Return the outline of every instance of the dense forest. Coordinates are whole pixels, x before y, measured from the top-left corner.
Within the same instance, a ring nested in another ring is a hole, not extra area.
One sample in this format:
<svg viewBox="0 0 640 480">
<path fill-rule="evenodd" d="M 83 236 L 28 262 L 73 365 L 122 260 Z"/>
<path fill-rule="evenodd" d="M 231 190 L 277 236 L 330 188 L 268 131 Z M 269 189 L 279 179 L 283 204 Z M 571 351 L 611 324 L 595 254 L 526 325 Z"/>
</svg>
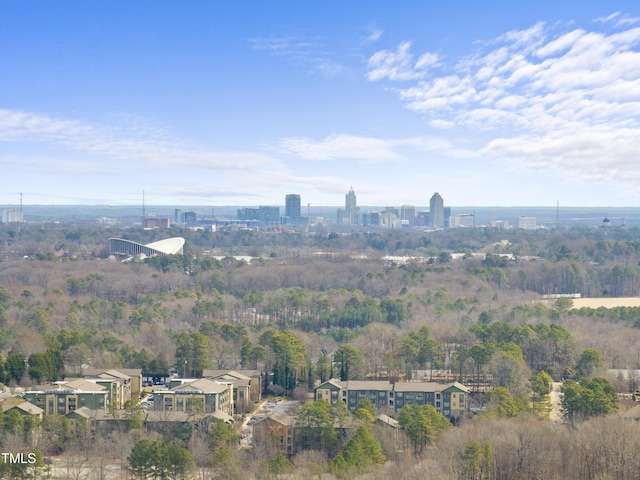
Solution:
<svg viewBox="0 0 640 480">
<path fill-rule="evenodd" d="M 358 419 L 366 429 L 339 439 L 337 448 L 281 459 L 266 449 L 236 450 L 232 433 L 210 432 L 168 433 L 162 438 L 143 438 L 133 429 L 108 448 L 113 439 L 99 438 L 100 450 L 125 458 L 144 448 L 184 447 L 196 465 L 212 467 L 204 478 L 237 478 L 241 468 L 256 475 L 346 475 L 350 472 L 386 476 L 397 471 L 410 478 L 510 478 L 636 478 L 640 467 L 638 426 L 624 423 L 613 414 L 627 407 L 616 394 L 636 392 L 640 378 L 608 376 L 607 369 L 640 369 L 640 307 L 576 309 L 570 297 L 542 298 L 546 295 L 579 294 L 585 297 L 633 297 L 640 288 L 640 230 L 576 229 L 532 232 L 459 229 L 427 233 L 403 231 L 285 233 L 230 231 L 80 229 L 62 224 L 39 226 L 13 224 L 0 227 L 0 382 L 25 387 L 62 378 L 88 367 L 126 367 L 161 373 L 186 364 L 194 377 L 207 368 L 226 369 L 255 368 L 274 373 L 267 393 L 303 398 L 315 385 L 330 378 L 407 380 L 449 372 L 476 392 L 472 397 L 483 413 L 465 418 L 455 428 L 432 420 L 420 452 L 408 453 L 389 446 L 362 411 Z M 186 238 L 185 254 L 123 261 L 109 256 L 108 239 L 115 236 L 146 244 L 172 235 Z M 71 434 L 61 441 L 38 444 L 44 454 L 88 454 L 88 446 Z M 549 421 L 551 379 L 562 380 L 562 423 Z M 29 443 L 13 423 L 4 419 L 4 447 Z M 380 445 L 380 462 L 358 463 L 358 455 L 371 451 L 372 436 Z M 233 258 L 242 255 L 254 257 L 249 262 Z M 414 419 L 407 418 L 407 435 Z"/>
</svg>

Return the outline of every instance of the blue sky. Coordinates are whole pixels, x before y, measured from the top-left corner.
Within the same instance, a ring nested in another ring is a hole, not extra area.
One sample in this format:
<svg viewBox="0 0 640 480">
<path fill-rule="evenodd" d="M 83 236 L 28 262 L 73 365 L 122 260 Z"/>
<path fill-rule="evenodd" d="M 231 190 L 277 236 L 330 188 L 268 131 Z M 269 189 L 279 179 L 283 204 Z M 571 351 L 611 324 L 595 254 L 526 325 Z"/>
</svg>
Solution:
<svg viewBox="0 0 640 480">
<path fill-rule="evenodd" d="M 31 1 L 0 0 L 0 204 L 16 204 L 23 191 L 25 204 L 140 204 L 143 189 L 148 205 L 283 205 L 286 193 L 300 193 L 305 205 L 340 205 L 352 184 L 361 205 L 425 205 L 436 190 L 450 206 L 524 206 L 528 205 L 631 206 L 640 203 L 640 5 L 634 1 L 498 1 L 316 2 L 311 6 L 298 2 Z"/>
</svg>

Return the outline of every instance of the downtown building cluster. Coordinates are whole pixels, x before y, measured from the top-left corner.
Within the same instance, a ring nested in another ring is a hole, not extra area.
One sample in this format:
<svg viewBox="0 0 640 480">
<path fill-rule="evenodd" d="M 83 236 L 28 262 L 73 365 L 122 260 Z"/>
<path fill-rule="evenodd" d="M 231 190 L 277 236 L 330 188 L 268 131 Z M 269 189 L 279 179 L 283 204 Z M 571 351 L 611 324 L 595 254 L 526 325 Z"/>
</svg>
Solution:
<svg viewBox="0 0 640 480">
<path fill-rule="evenodd" d="M 429 202 L 429 210 L 423 210 L 417 211 L 414 205 L 402 205 L 401 207 L 389 206 L 380 211 L 370 210 L 363 213 L 357 205 L 357 198 L 352 186 L 345 196 L 345 207 L 337 209 L 336 220 L 336 225 L 357 225 L 367 227 L 399 228 L 428 227 L 436 229 L 448 228 L 451 215 L 451 209 L 444 206 L 444 200 L 438 192 L 434 193 Z"/>
<path fill-rule="evenodd" d="M 444 201 L 440 194 L 436 192 L 431 198 L 429 203 L 430 209 L 417 211 L 414 205 L 403 205 L 399 207 L 385 207 L 382 211 L 369 210 L 363 213 L 357 203 L 357 196 L 352 186 L 345 196 L 345 207 L 337 209 L 335 224 L 369 227 L 397 228 L 428 227 L 437 229 L 448 228 L 451 215 L 451 209 L 444 206 Z M 308 203 L 307 208 L 307 216 L 302 216 L 303 208 L 300 195 L 296 194 L 288 194 L 285 198 L 285 208 L 284 215 L 280 217 L 280 207 L 274 206 L 246 207 L 237 209 L 237 220 L 250 222 L 257 221 L 263 226 L 274 226 L 278 225 L 293 226 L 305 226 L 309 224 Z"/>
</svg>

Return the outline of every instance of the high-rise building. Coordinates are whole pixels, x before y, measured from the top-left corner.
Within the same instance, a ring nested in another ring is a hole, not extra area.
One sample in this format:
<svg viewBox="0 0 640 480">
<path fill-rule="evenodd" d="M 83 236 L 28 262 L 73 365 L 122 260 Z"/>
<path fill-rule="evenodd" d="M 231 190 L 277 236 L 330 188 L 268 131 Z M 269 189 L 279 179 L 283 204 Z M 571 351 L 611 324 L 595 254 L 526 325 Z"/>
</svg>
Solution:
<svg viewBox="0 0 640 480">
<path fill-rule="evenodd" d="M 248 220 L 259 220 L 264 225 L 276 225 L 280 223 L 280 207 L 266 206 L 260 206 L 257 208 L 241 208 L 237 209 L 237 219 L 245 221 Z"/>
<path fill-rule="evenodd" d="M 415 206 L 409 205 L 402 205 L 400 209 L 400 218 L 402 221 L 406 221 L 409 226 L 414 226 L 416 222 L 416 210 Z"/>
<path fill-rule="evenodd" d="M 21 208 L 19 209 L 2 209 L 2 223 L 24 222 L 23 213 Z"/>
<path fill-rule="evenodd" d="M 355 225 L 360 223 L 360 210 L 357 206 L 357 198 L 352 186 L 349 191 L 345 196 L 345 206 L 343 218 L 343 222 Z"/>
<path fill-rule="evenodd" d="M 170 228 L 170 218 L 145 218 L 144 221 L 143 226 L 145 229 L 162 228 Z"/>
<path fill-rule="evenodd" d="M 451 211 L 451 207 L 444 207 L 444 228 L 449 228 L 450 226 Z"/>
<path fill-rule="evenodd" d="M 190 211 L 188 212 L 182 212 L 181 217 L 181 219 L 182 223 L 189 224 L 193 224 L 197 223 L 197 216 L 196 212 Z"/>
<path fill-rule="evenodd" d="M 286 222 L 291 224 L 296 225 L 301 223 L 301 199 L 299 194 L 288 194 L 285 198 L 285 212 Z"/>
<path fill-rule="evenodd" d="M 280 223 L 280 207 L 274 206 L 259 206 L 259 219 L 263 225 L 276 225 Z"/>
<path fill-rule="evenodd" d="M 520 228 L 526 230 L 534 230 L 537 228 L 536 225 L 536 217 L 530 216 L 522 216 L 518 217 L 518 228 Z"/>
<path fill-rule="evenodd" d="M 471 213 L 468 214 L 457 214 L 449 216 L 449 228 L 475 228 L 475 215 Z"/>
<path fill-rule="evenodd" d="M 437 191 L 430 199 L 430 208 L 431 226 L 435 228 L 444 228 L 444 204 L 443 199 Z"/>
</svg>

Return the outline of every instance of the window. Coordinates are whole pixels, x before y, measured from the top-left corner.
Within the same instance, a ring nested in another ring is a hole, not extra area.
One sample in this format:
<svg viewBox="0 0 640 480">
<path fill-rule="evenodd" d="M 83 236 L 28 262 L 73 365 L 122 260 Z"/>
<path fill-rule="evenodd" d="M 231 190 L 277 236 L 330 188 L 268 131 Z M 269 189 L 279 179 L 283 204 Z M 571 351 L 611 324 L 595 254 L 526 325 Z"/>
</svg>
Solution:
<svg viewBox="0 0 640 480">
<path fill-rule="evenodd" d="M 465 398 L 464 394 L 460 394 L 459 399 L 459 401 L 460 407 L 464 407 Z"/>
<path fill-rule="evenodd" d="M 184 400 L 181 398 L 177 398 L 176 401 L 176 409 L 179 411 L 183 411 L 184 409 Z"/>
<path fill-rule="evenodd" d="M 440 401 L 436 401 L 436 408 L 439 409 L 441 408 L 441 403 Z"/>
</svg>

